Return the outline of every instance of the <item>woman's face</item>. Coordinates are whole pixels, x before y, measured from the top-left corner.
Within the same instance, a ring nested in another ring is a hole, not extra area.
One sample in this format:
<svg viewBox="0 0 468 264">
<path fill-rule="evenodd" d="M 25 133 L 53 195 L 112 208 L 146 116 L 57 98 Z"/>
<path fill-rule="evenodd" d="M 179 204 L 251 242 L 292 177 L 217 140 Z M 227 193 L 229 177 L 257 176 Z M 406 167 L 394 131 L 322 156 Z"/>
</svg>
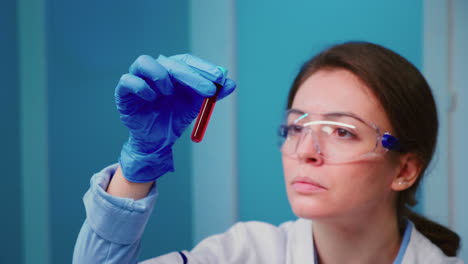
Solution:
<svg viewBox="0 0 468 264">
<path fill-rule="evenodd" d="M 299 217 L 310 219 L 339 219 L 357 216 L 364 216 L 379 212 L 379 210 L 391 210 L 395 198 L 395 194 L 391 187 L 393 180 L 398 173 L 398 166 L 396 162 L 391 160 L 388 154 L 347 163 L 330 164 L 317 154 L 314 144 L 306 144 L 302 141 L 296 152 L 298 158 L 293 158 L 287 155 L 282 156 L 288 199 L 295 214 Z M 350 112 L 364 120 L 375 124 L 384 132 L 392 132 L 390 123 L 378 101 L 372 94 L 367 86 L 349 71 L 338 69 L 332 70 L 321 70 L 313 74 L 300 86 L 291 107 L 308 113 L 341 112 Z"/>
</svg>

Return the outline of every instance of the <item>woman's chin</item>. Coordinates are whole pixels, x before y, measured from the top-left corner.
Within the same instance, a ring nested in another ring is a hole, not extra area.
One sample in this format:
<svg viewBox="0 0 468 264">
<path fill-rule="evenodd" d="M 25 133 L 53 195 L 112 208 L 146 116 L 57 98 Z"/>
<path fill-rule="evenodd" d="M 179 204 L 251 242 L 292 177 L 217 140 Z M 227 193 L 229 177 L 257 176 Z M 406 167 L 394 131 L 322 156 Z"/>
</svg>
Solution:
<svg viewBox="0 0 468 264">
<path fill-rule="evenodd" d="M 322 203 L 318 203 L 314 201 L 309 201 L 305 199 L 295 199 L 292 201 L 290 201 L 290 203 L 292 210 L 297 217 L 308 219 L 317 219 L 329 217 L 332 215 L 331 208 L 327 206 L 326 206 Z"/>
</svg>

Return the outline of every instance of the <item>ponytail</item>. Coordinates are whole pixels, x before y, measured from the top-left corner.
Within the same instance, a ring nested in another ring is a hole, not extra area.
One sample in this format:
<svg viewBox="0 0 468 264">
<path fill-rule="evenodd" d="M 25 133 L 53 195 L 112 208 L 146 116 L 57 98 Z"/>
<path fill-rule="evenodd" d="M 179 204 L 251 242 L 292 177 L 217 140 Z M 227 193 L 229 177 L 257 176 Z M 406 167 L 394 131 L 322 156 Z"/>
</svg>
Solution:
<svg viewBox="0 0 468 264">
<path fill-rule="evenodd" d="M 450 256 L 456 256 L 460 246 L 460 238 L 458 234 L 448 228 L 430 220 L 425 217 L 414 212 L 406 207 L 405 207 L 402 213 L 402 217 L 409 219 L 415 226 L 419 232 L 420 232 L 434 244 L 438 247 L 443 251 L 445 255 Z"/>
<path fill-rule="evenodd" d="M 411 221 L 415 225 L 416 229 L 432 242 L 434 244 L 443 251 L 444 254 L 448 256 L 456 256 L 460 246 L 460 239 L 459 235 L 450 229 L 423 216 L 412 211 L 409 207 L 413 206 L 417 204 L 416 193 L 417 188 L 426 169 L 424 168 L 415 183 L 409 188 L 399 193 L 397 200 L 397 212 L 400 231 L 403 231 L 407 219 Z"/>
</svg>

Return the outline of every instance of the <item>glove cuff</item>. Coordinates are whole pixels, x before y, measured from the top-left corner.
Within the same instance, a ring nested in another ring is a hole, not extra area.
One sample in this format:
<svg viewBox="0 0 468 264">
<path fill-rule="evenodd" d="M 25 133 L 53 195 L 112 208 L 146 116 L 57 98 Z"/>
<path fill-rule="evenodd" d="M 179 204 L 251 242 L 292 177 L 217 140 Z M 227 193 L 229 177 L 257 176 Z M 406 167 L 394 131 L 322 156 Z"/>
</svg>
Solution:
<svg viewBox="0 0 468 264">
<path fill-rule="evenodd" d="M 174 171 L 172 151 L 171 147 L 166 146 L 151 153 L 143 153 L 135 151 L 126 141 L 122 149 L 119 161 L 125 178 L 130 181 L 139 183 L 150 182 L 155 180 L 170 171 Z"/>
</svg>

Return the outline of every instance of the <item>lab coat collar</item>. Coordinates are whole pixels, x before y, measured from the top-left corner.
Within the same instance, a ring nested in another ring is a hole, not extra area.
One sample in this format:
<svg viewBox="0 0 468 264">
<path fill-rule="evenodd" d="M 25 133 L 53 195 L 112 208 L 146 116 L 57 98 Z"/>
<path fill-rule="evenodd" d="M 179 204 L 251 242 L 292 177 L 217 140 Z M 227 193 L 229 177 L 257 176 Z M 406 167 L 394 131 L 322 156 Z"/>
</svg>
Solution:
<svg viewBox="0 0 468 264">
<path fill-rule="evenodd" d="M 299 218 L 292 225 L 291 235 L 288 237 L 286 261 L 287 264 L 313 263 L 318 264 L 316 250 L 313 239 L 312 221 L 307 219 Z M 421 240 L 419 232 L 414 230 L 412 222 L 408 220 L 405 230 L 405 238 L 399 251 L 399 255 L 401 254 L 394 264 L 401 263 L 401 259 L 405 254 L 411 236 L 417 236 L 417 240 Z M 412 254 L 410 253 L 410 257 L 412 260 Z M 410 263 L 406 261 L 402 263 Z"/>
<path fill-rule="evenodd" d="M 317 264 L 314 259 L 315 251 L 313 242 L 312 229 L 312 224 L 311 220 L 299 218 L 292 226 L 291 234 L 288 238 L 286 258 L 286 264 L 295 264 L 312 263 Z"/>
</svg>

